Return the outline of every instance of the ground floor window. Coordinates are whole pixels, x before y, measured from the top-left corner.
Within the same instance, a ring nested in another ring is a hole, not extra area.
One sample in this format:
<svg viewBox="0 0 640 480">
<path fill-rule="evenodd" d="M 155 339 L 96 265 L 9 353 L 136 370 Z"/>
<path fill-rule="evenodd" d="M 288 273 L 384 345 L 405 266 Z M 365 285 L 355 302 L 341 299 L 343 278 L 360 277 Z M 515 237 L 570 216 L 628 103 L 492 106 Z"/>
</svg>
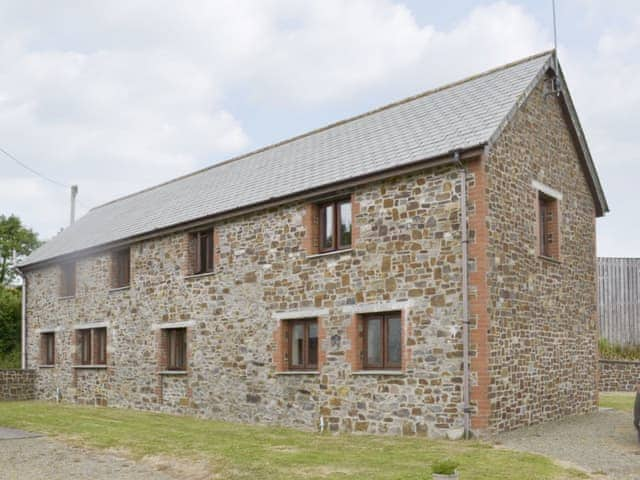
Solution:
<svg viewBox="0 0 640 480">
<path fill-rule="evenodd" d="M 318 324 L 317 319 L 311 319 L 291 320 L 287 321 L 287 334 L 288 340 L 287 344 L 288 348 L 287 354 L 288 360 L 288 368 L 291 370 L 313 370 L 318 368 Z"/>
<path fill-rule="evenodd" d="M 166 353 L 166 364 L 165 369 L 173 371 L 182 371 L 186 370 L 187 364 L 186 358 L 187 356 L 187 328 L 172 328 L 164 330 L 165 345 L 164 346 Z"/>
<path fill-rule="evenodd" d="M 77 352 L 77 358 L 80 365 L 106 365 L 107 336 L 106 327 L 99 328 L 95 328 L 81 329 L 76 331 Z"/>
<path fill-rule="evenodd" d="M 55 332 L 47 332 L 41 334 L 40 353 L 40 361 L 41 365 L 50 366 L 55 364 Z"/>
<path fill-rule="evenodd" d="M 382 313 L 370 314 L 363 316 L 362 320 L 363 324 L 363 368 L 368 369 L 400 369 L 402 364 L 402 339 L 401 316 L 400 312 L 393 312 L 391 313 Z"/>
</svg>

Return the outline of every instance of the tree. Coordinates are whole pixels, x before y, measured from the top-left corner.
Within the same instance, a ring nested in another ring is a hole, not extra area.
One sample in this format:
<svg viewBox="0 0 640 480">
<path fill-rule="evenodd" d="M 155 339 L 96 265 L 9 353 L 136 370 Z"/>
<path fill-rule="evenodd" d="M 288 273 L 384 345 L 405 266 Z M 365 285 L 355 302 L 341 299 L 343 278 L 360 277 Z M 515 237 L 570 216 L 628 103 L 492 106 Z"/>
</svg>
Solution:
<svg viewBox="0 0 640 480">
<path fill-rule="evenodd" d="M 0 287 L 0 359 L 11 353 L 20 349 L 21 307 L 21 292 L 20 288 Z"/>
<path fill-rule="evenodd" d="M 14 215 L 6 216 L 0 214 L 0 286 L 4 286 L 11 285 L 15 277 L 15 273 L 13 269 L 14 263 L 14 251 L 16 258 L 24 256 L 30 253 L 41 244 L 36 233 L 24 226 L 18 217 Z"/>
</svg>

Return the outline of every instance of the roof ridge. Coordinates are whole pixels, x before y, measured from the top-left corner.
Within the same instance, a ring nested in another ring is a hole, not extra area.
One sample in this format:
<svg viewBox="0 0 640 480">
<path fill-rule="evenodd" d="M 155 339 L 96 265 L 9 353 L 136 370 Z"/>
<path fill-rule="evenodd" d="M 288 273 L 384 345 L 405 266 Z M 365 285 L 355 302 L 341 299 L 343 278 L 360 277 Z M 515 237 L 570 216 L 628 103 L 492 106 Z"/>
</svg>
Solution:
<svg viewBox="0 0 640 480">
<path fill-rule="evenodd" d="M 495 73 L 535 59 L 547 55 L 551 54 L 555 51 L 551 49 L 484 71 L 464 78 L 387 104 L 376 108 L 326 125 L 272 144 L 241 154 L 231 158 L 160 183 L 109 201 L 91 208 L 90 212 L 112 204 L 184 179 L 243 159 L 251 156 L 295 141 L 330 129 L 380 112 L 454 87 Z"/>
</svg>

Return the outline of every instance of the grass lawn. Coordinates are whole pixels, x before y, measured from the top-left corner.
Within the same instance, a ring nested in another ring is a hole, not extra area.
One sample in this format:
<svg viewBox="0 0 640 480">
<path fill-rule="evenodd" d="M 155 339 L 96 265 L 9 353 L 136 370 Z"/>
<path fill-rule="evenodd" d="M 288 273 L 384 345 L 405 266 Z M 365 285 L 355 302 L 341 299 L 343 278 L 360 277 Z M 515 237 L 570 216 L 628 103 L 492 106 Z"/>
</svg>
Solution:
<svg viewBox="0 0 640 480">
<path fill-rule="evenodd" d="M 185 417 L 139 412 L 121 409 L 85 407 L 38 402 L 0 402 L 0 425 L 51 434 L 68 442 L 99 448 L 112 448 L 120 450 L 137 459 L 146 456 L 167 456 L 206 462 L 215 478 L 236 479 L 274 479 L 293 478 L 316 479 L 430 479 L 429 469 L 432 462 L 447 456 L 460 462 L 461 478 L 465 480 L 478 479 L 563 479 L 586 478 L 582 473 L 556 465 L 545 457 L 495 448 L 487 444 L 474 441 L 433 441 L 415 438 L 314 434 L 283 428 L 250 426 Z"/>
<path fill-rule="evenodd" d="M 601 392 L 599 395 L 599 406 L 602 407 L 612 408 L 618 410 L 626 412 L 632 412 L 633 410 L 635 398 L 635 392 Z"/>
</svg>

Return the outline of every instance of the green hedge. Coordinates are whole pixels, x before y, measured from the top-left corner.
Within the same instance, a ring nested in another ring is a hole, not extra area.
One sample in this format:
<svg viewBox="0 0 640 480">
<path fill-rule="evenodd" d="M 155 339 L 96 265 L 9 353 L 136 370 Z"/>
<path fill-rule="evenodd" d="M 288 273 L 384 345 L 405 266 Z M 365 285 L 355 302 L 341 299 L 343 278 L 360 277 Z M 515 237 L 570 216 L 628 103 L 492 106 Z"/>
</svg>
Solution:
<svg viewBox="0 0 640 480">
<path fill-rule="evenodd" d="M 611 343 L 605 339 L 600 339 L 599 346 L 600 358 L 606 360 L 623 360 L 640 361 L 640 346 L 636 345 L 620 345 Z"/>
</svg>

